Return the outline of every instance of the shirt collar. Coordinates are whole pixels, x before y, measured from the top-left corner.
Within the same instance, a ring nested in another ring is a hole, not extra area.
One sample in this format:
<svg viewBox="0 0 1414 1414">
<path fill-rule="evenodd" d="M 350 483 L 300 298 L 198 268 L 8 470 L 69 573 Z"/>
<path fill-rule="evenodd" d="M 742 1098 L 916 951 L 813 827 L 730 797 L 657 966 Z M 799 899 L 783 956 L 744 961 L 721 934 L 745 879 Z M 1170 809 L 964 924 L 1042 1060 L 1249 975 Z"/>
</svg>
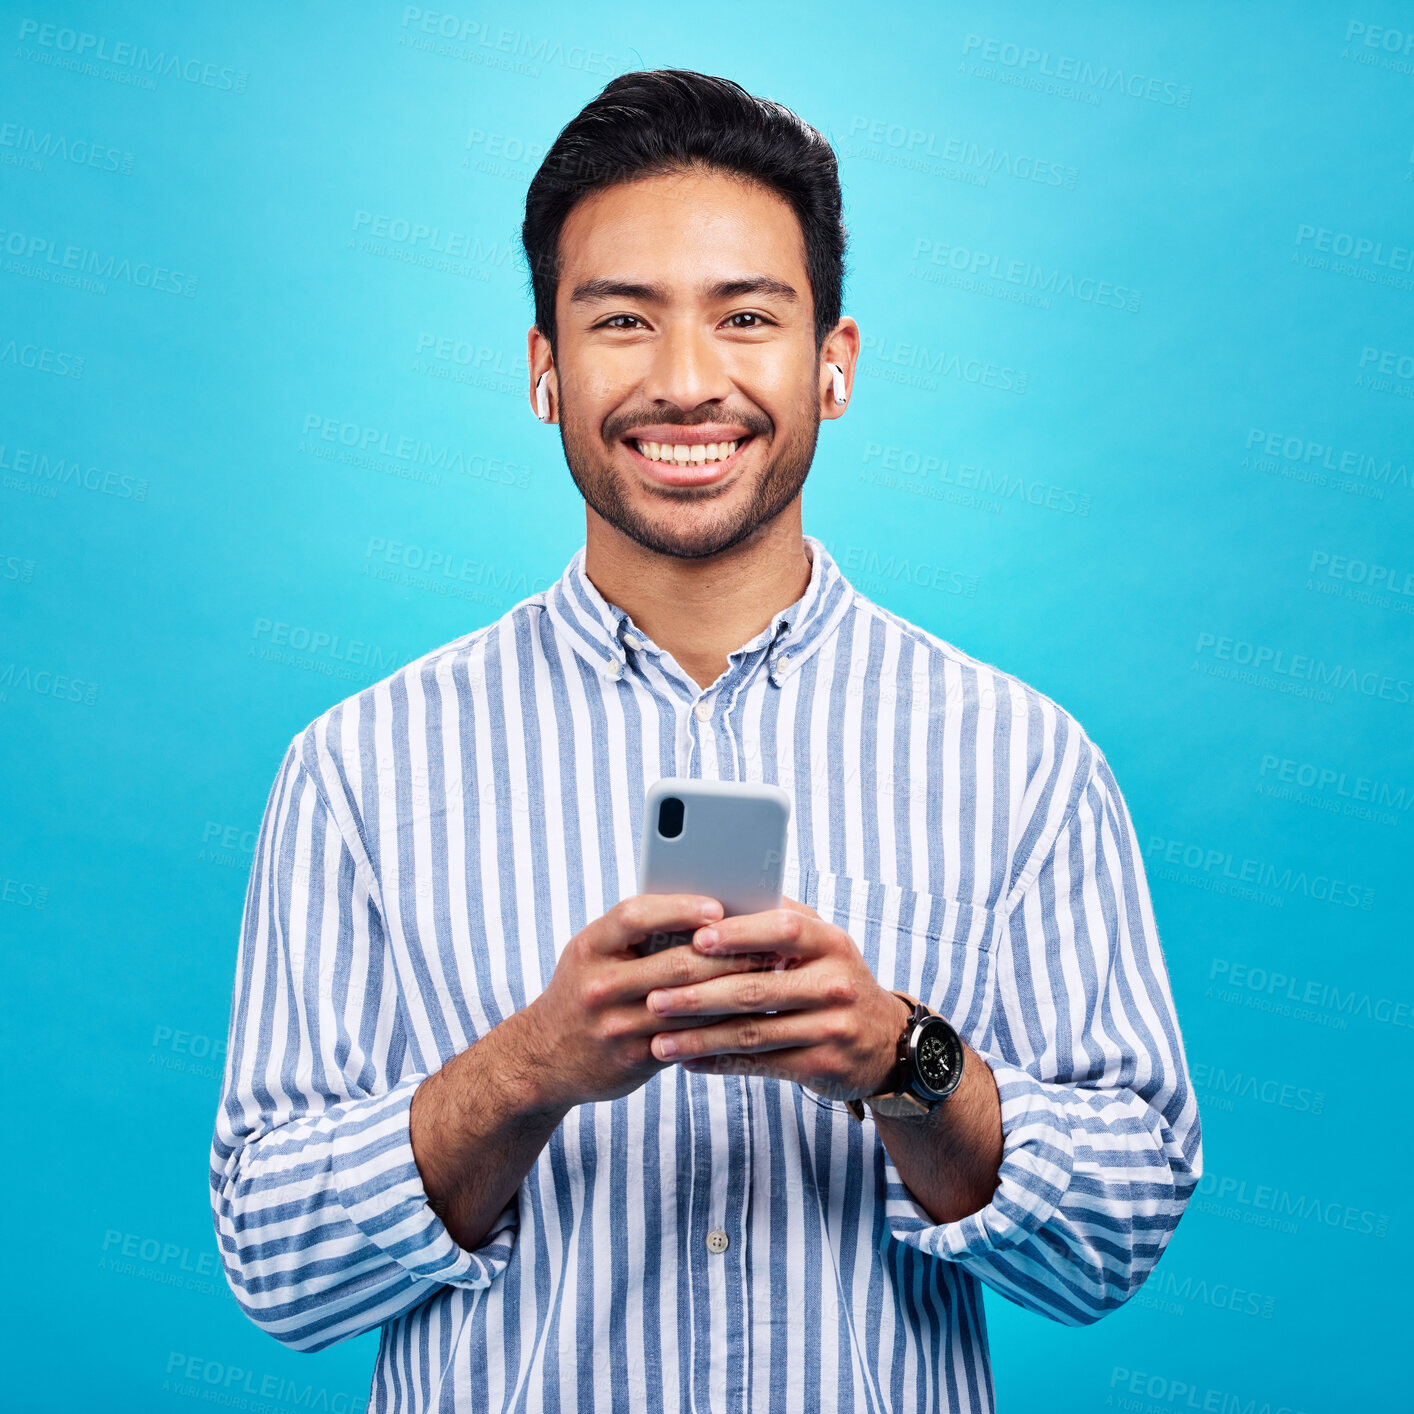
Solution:
<svg viewBox="0 0 1414 1414">
<path fill-rule="evenodd" d="M 579 655 L 610 678 L 619 678 L 628 663 L 628 651 L 659 656 L 663 651 L 635 626 L 628 612 L 604 598 L 584 571 L 586 547 L 581 545 L 558 580 L 544 593 L 545 606 L 557 628 Z M 800 665 L 836 626 L 856 593 L 822 543 L 816 536 L 803 536 L 811 558 L 811 577 L 800 599 L 777 613 L 763 630 L 728 656 L 735 662 L 766 647 L 769 651 L 771 680 L 777 685 Z"/>
</svg>

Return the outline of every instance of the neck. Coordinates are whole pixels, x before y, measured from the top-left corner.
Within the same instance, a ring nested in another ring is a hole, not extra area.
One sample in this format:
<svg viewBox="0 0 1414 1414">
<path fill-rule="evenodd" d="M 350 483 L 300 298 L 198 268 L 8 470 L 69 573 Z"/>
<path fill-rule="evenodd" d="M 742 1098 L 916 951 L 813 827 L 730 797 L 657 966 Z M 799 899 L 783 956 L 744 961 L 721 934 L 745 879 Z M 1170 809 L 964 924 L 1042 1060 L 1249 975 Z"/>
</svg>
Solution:
<svg viewBox="0 0 1414 1414">
<path fill-rule="evenodd" d="M 585 573 L 603 597 L 628 612 L 636 626 L 657 646 L 667 651 L 701 688 L 708 688 L 728 667 L 728 656 L 766 628 L 776 614 L 798 600 L 808 587 L 812 567 L 803 539 L 799 496 L 781 514 L 730 549 L 703 559 L 683 559 L 649 550 L 624 535 L 587 506 Z"/>
</svg>

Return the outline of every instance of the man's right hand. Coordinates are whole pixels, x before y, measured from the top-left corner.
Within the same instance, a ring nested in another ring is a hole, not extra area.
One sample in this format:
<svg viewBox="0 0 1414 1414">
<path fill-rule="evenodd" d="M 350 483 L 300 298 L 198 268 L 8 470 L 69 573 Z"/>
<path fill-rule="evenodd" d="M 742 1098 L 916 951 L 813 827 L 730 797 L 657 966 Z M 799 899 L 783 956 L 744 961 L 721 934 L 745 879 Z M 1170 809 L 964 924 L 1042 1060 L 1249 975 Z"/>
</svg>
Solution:
<svg viewBox="0 0 1414 1414">
<path fill-rule="evenodd" d="M 641 894 L 623 900 L 568 941 L 548 986 L 522 1011 L 523 1035 L 534 1050 L 525 1062 L 538 1070 L 529 1080 L 548 1107 L 565 1110 L 582 1103 L 619 1098 L 632 1092 L 668 1064 L 651 1054 L 651 1038 L 662 1031 L 703 1025 L 702 1016 L 667 1018 L 648 1010 L 645 997 L 656 988 L 682 986 L 728 974 L 770 967 L 776 955 L 759 953 L 706 957 L 688 945 L 674 946 L 640 957 L 636 949 L 656 932 L 691 932 L 724 916 L 720 902 L 697 895 Z"/>
</svg>

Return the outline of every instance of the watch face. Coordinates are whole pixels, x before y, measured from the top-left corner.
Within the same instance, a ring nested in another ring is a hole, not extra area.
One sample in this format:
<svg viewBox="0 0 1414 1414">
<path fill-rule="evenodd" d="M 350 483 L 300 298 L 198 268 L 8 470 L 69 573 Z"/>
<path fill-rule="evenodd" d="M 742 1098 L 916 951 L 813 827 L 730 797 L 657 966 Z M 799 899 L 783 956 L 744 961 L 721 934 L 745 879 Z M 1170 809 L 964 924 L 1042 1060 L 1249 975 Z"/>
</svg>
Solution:
<svg viewBox="0 0 1414 1414">
<path fill-rule="evenodd" d="M 960 1081 L 963 1057 L 961 1042 L 951 1025 L 940 1017 L 927 1019 L 918 1030 L 914 1044 L 914 1067 L 919 1081 L 937 1097 L 949 1095 Z"/>
</svg>

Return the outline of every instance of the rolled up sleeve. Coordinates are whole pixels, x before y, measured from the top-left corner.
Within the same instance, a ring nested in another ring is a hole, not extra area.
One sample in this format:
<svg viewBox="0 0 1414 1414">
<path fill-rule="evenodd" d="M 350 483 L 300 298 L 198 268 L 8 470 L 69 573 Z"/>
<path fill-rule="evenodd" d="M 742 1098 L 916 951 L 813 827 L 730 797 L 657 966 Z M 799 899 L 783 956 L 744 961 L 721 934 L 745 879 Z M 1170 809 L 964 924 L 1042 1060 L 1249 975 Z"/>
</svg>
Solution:
<svg viewBox="0 0 1414 1414">
<path fill-rule="evenodd" d="M 313 1352 L 368 1331 L 406 1312 L 443 1284 L 485 1288 L 508 1266 L 518 1229 L 516 1200 L 510 1200 L 475 1251 L 460 1248 L 428 1203 L 408 1134 L 411 1097 L 426 1075 L 404 1071 L 407 1051 L 374 880 L 354 830 L 341 830 L 318 778 L 317 745 L 302 733 L 287 750 L 266 806 L 242 921 L 223 1087 L 209 1156 L 212 1216 L 228 1283 L 242 1309 L 260 1327 L 291 1348 Z"/>
<path fill-rule="evenodd" d="M 941 1259 L 956 1261 L 1018 1305 L 1068 1324 L 1089 1324 L 1123 1303 L 1142 1285 L 1164 1250 L 1202 1173 L 1199 1118 L 1133 825 L 1104 757 L 1091 747 L 1088 765 L 1044 863 L 1018 889 L 997 944 L 995 999 L 979 1050 L 995 1077 L 1001 1102 L 1003 1156 L 997 1189 L 987 1207 L 955 1222 L 935 1224 L 904 1184 L 891 1158 L 885 1157 L 888 1223 L 895 1239 Z"/>
</svg>

